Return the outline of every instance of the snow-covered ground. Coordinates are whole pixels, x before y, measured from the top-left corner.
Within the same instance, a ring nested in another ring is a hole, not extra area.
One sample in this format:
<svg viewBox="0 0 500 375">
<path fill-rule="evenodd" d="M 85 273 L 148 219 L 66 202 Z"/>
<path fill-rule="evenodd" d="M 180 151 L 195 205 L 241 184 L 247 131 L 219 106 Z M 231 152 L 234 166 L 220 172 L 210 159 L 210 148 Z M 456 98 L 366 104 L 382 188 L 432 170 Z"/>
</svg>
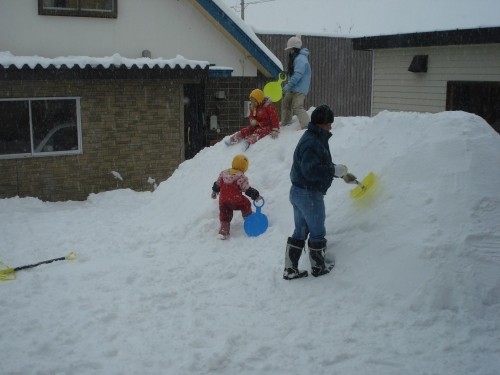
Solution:
<svg viewBox="0 0 500 375">
<path fill-rule="evenodd" d="M 0 283 L 0 373 L 4 375 L 47 374 L 250 374 L 417 374 L 492 375 L 500 372 L 500 137 L 480 117 L 462 112 L 428 114 L 383 112 L 373 118 L 364 117 L 336 118 L 330 143 L 335 162 L 347 164 L 351 172 L 361 177 L 372 171 L 379 177 L 378 187 L 360 203 L 349 199 L 350 186 L 337 179 L 326 196 L 328 252 L 335 255 L 337 265 L 329 276 L 288 281 L 282 279 L 285 243 L 293 228 L 292 208 L 288 201 L 289 173 L 294 148 L 301 134 L 297 124 L 283 130 L 277 140 L 265 138 L 246 151 L 250 161 L 248 174 L 251 185 L 267 200 L 262 210 L 270 220 L 269 230 L 258 238 L 246 237 L 239 213 L 233 218 L 231 239 L 223 242 L 215 238 L 218 230 L 218 202 L 210 198 L 212 183 L 240 150 L 239 145 L 228 147 L 221 143 L 201 151 L 194 159 L 184 162 L 169 180 L 162 182 L 154 192 L 113 191 L 89 196 L 85 202 L 46 203 L 34 198 L 0 199 L 0 261 L 14 267 L 77 252 L 77 260 L 56 262 L 17 272 L 17 279 Z M 299 266 L 309 269 L 308 255 L 304 253 Z"/>
</svg>

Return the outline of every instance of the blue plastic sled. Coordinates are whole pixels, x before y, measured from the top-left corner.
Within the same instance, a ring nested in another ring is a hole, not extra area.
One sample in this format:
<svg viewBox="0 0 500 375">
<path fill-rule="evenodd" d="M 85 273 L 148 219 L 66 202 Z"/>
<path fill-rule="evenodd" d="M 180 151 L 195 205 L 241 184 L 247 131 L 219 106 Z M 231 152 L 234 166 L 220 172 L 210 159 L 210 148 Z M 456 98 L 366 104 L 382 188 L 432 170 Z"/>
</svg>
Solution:
<svg viewBox="0 0 500 375">
<path fill-rule="evenodd" d="M 256 208 L 256 212 L 250 215 L 245 219 L 244 224 L 244 229 L 247 235 L 251 237 L 255 237 L 261 235 L 267 230 L 268 226 L 268 219 L 266 215 L 261 213 L 261 210 L 265 202 L 263 198 L 261 197 L 262 204 L 258 207 L 255 201 L 253 203 Z"/>
</svg>

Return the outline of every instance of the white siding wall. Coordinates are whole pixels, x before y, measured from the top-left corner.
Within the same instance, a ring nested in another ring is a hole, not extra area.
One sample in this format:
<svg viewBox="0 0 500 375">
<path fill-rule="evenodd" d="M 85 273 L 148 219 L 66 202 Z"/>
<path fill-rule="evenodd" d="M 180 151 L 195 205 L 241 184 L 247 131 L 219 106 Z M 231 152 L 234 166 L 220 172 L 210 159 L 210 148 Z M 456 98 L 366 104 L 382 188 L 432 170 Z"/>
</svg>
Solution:
<svg viewBox="0 0 500 375">
<path fill-rule="evenodd" d="M 500 44 L 486 44 L 484 45 L 473 45 L 387 49 L 374 51 L 374 69 L 372 107 L 372 116 L 384 110 L 402 111 L 429 112 L 433 113 L 444 111 L 446 106 L 446 90 L 448 81 L 500 81 Z M 414 55 L 425 55 L 429 55 L 427 73 L 412 73 L 407 70 Z"/>
<path fill-rule="evenodd" d="M 0 0 L 0 51 L 9 51 L 15 55 L 22 56 L 36 55 L 46 57 L 77 55 L 97 57 L 110 56 L 116 53 L 128 58 L 138 58 L 145 49 L 150 50 L 153 58 L 173 59 L 180 54 L 187 59 L 205 61 L 234 69 L 233 76 L 256 76 L 257 68 L 232 44 L 188 1 L 170 0 L 118 0 L 118 19 L 78 17 L 48 16 L 38 16 L 38 0 Z"/>
</svg>

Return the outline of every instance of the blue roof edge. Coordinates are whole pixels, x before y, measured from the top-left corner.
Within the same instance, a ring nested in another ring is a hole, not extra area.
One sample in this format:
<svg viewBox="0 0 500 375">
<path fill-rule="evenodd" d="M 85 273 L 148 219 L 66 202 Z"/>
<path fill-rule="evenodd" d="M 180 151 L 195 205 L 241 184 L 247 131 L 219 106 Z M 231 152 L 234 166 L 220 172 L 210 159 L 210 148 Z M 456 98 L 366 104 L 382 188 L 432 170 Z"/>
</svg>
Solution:
<svg viewBox="0 0 500 375">
<path fill-rule="evenodd" d="M 277 78 L 281 70 L 281 69 L 237 24 L 221 9 L 211 0 L 196 0 L 199 4 L 233 36 L 262 66 L 273 78 Z"/>
</svg>

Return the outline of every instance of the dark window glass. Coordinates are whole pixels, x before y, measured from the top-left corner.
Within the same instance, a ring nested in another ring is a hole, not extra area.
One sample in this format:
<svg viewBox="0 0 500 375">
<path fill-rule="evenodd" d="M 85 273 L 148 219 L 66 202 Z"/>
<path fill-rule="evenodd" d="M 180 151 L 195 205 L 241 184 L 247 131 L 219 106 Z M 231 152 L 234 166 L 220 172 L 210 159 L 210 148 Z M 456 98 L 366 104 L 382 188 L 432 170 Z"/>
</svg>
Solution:
<svg viewBox="0 0 500 375">
<path fill-rule="evenodd" d="M 38 0 L 38 15 L 70 16 L 95 17 L 112 18 L 117 18 L 117 0 Z"/>
<path fill-rule="evenodd" d="M 76 109 L 76 102 L 72 99 L 66 100 L 34 100 L 31 102 L 33 134 L 33 143 L 35 152 L 42 152 L 63 151 L 76 150 L 78 147 Z"/>
<path fill-rule="evenodd" d="M 49 153 L 56 155 L 60 152 L 67 154 L 81 153 L 81 133 L 79 127 L 79 99 L 72 99 L 58 98 L 53 99 L 11 100 L 0 100 L 0 157 L 9 158 L 20 156 L 40 155 L 40 153 Z"/>
<path fill-rule="evenodd" d="M 28 101 L 0 101 L 0 155 L 16 154 L 31 153 L 30 127 L 29 116 L 29 105 Z"/>
</svg>

